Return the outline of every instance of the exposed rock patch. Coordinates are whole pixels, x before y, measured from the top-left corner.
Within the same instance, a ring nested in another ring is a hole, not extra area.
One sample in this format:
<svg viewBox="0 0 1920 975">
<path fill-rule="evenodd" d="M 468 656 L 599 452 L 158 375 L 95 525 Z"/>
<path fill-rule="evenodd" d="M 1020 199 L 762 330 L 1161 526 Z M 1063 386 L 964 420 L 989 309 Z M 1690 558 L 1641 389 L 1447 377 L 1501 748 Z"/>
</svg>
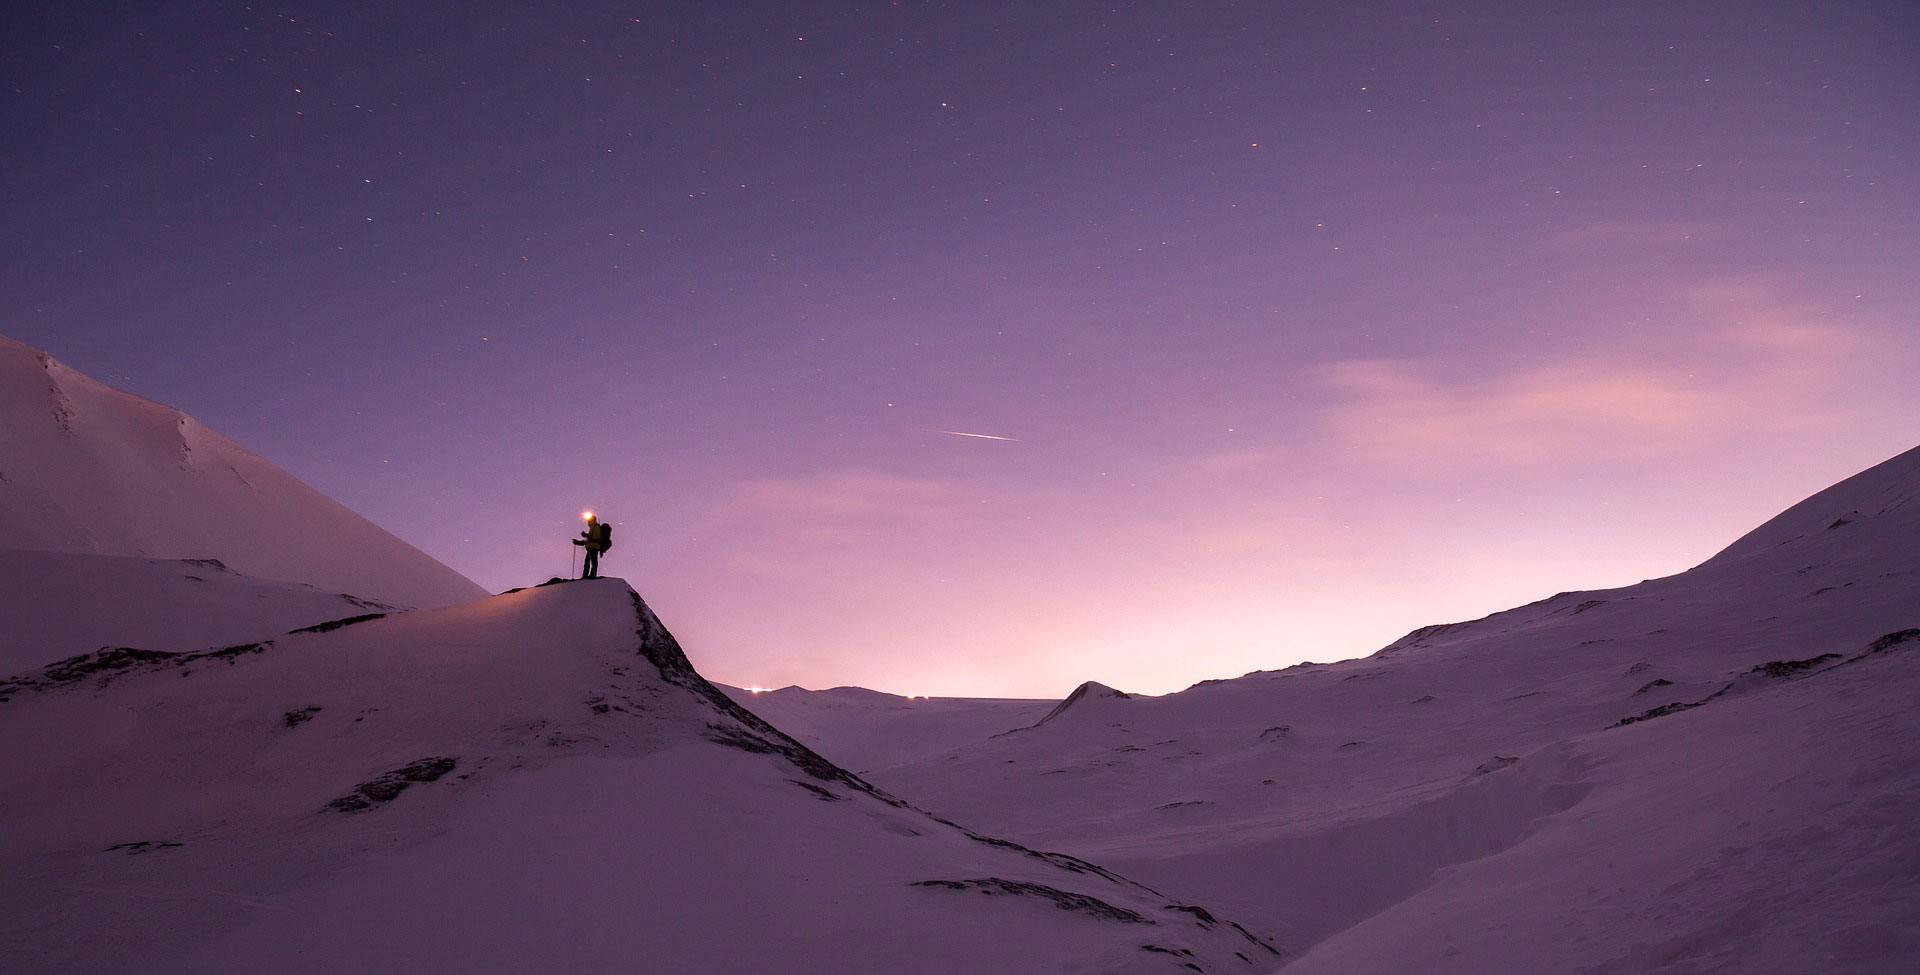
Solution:
<svg viewBox="0 0 1920 975">
<path fill-rule="evenodd" d="M 1518 757 L 1509 757 L 1495 755 L 1489 760 L 1480 764 L 1470 773 L 1469 777 L 1475 777 L 1485 775 L 1513 765 L 1519 761 Z"/>
<path fill-rule="evenodd" d="M 181 842 L 167 841 L 146 841 L 142 840 L 115 844 L 106 848 L 105 852 L 112 852 L 121 851 L 131 855 L 135 855 L 153 852 L 161 849 L 176 848 L 183 846 Z"/>
<path fill-rule="evenodd" d="M 1622 718 L 1611 727 L 1619 727 L 1679 712 L 1703 705 L 1707 702 L 1704 700 L 1696 702 L 1675 702 L 1649 709 L 1639 714 Z"/>
<path fill-rule="evenodd" d="M 1869 644 L 1865 650 L 1853 659 L 1858 660 L 1888 652 L 1897 649 L 1906 649 L 1920 644 L 1920 628 L 1910 628 L 1886 634 Z"/>
<path fill-rule="evenodd" d="M 1825 653 L 1812 658 L 1801 660 L 1789 660 L 1773 661 L 1756 666 L 1751 672 L 1773 678 L 1784 678 L 1810 670 L 1827 661 L 1841 659 L 1841 653 Z"/>
<path fill-rule="evenodd" d="M 355 624 L 382 618 L 387 614 L 383 612 L 376 612 L 328 621 L 289 631 L 291 633 L 325 633 Z"/>
<path fill-rule="evenodd" d="M 1920 643 L 1920 628 L 1911 628 L 1886 634 L 1870 643 L 1860 652 L 1848 658 L 1834 651 L 1803 659 L 1771 661 L 1757 665 L 1699 701 L 1670 703 L 1622 719 L 1609 727 L 1619 727 L 1702 706 L 1728 694 L 1761 683 L 1798 679 L 1838 667 L 1850 665 L 1897 648 Z M 1656 681 L 1642 688 L 1642 691 L 1665 682 Z"/>
<path fill-rule="evenodd" d="M 176 667 L 185 668 L 196 662 L 212 660 L 232 661 L 239 657 L 262 652 L 272 645 L 272 640 L 260 643 L 240 644 L 212 650 L 185 652 L 163 651 L 129 647 L 107 648 L 54 662 L 35 672 L 30 672 L 0 681 L 0 702 L 7 701 L 14 692 L 25 690 L 45 691 L 74 684 L 90 678 L 99 678 L 99 687 L 125 675 Z"/>
<path fill-rule="evenodd" d="M 353 792 L 329 802 L 325 808 L 341 812 L 360 812 L 390 802 L 416 783 L 436 781 L 457 767 L 457 759 L 442 757 L 431 757 L 415 761 L 355 787 Z"/>
<path fill-rule="evenodd" d="M 989 877 L 969 880 L 930 880 L 915 882 L 912 886 L 961 890 L 975 890 L 989 896 L 1031 896 L 1051 901 L 1057 908 L 1083 914 L 1100 919 L 1126 923 L 1155 924 L 1153 920 L 1132 910 L 1116 906 L 1089 895 L 1066 891 L 1040 884 Z"/>
<path fill-rule="evenodd" d="M 833 802 L 848 801 L 848 797 L 842 796 L 826 788 L 815 784 L 794 779 L 788 779 L 791 783 L 807 791 L 823 801 Z"/>
<path fill-rule="evenodd" d="M 1217 918 L 1204 908 L 1197 906 L 1190 905 L 1168 904 L 1166 909 L 1187 913 L 1193 916 L 1198 924 L 1205 928 L 1210 929 L 1218 924 Z"/>
</svg>

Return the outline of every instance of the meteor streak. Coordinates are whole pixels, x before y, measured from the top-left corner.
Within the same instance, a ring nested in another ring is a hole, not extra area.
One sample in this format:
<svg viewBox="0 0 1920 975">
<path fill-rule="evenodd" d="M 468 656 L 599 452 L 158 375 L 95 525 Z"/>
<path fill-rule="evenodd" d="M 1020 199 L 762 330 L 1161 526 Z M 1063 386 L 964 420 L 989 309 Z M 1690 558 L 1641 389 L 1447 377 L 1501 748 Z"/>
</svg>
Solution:
<svg viewBox="0 0 1920 975">
<path fill-rule="evenodd" d="M 1018 442 L 1024 442 L 1016 438 L 975 433 L 952 431 L 935 431 L 945 435 L 983 439 L 999 441 Z"/>
</svg>

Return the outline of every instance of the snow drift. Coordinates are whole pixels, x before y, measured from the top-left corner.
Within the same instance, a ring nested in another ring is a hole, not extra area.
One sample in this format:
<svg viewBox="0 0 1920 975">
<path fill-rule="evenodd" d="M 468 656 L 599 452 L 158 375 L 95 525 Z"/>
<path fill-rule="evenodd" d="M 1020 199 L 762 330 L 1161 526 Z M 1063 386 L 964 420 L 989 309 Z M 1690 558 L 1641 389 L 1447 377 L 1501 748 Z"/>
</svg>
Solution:
<svg viewBox="0 0 1920 975">
<path fill-rule="evenodd" d="M 486 595 L 476 584 L 179 411 L 104 385 L 21 343 L 0 335 L 0 548 L 167 559 L 216 559 L 241 574 L 297 583 L 408 607 L 442 606 Z"/>
</svg>

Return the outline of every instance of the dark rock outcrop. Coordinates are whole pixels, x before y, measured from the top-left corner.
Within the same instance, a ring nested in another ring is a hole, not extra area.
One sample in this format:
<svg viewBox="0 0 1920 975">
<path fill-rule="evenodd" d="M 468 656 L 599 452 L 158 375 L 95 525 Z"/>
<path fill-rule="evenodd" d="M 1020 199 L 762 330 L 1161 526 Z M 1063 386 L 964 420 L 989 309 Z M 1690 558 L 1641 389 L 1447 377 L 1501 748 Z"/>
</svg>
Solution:
<svg viewBox="0 0 1920 975">
<path fill-rule="evenodd" d="M 990 896 L 1008 895 L 1040 897 L 1051 901 L 1060 909 L 1084 914 L 1096 918 L 1127 923 L 1154 924 L 1153 920 L 1134 911 L 1116 906 L 1088 895 L 1065 891 L 1041 884 L 1008 880 L 996 877 L 964 880 L 930 880 L 915 882 L 912 886 L 967 890 L 971 889 Z"/>
<path fill-rule="evenodd" d="M 118 677 L 176 667 L 185 668 L 197 662 L 215 660 L 231 662 L 240 657 L 263 652 L 272 645 L 272 640 L 259 643 L 240 644 L 211 650 L 187 652 L 164 651 L 130 647 L 107 648 L 54 662 L 36 672 L 29 672 L 0 681 L 0 703 L 9 700 L 12 694 L 24 690 L 45 691 L 70 685 L 96 677 L 100 686 L 104 686 Z"/>
<path fill-rule="evenodd" d="M 289 631 L 289 633 L 324 633 L 355 624 L 382 618 L 388 614 L 381 612 L 376 612 L 332 620 Z"/>
<path fill-rule="evenodd" d="M 444 757 L 430 757 L 415 761 L 355 787 L 351 793 L 327 803 L 326 809 L 342 812 L 360 812 L 390 802 L 414 784 L 435 781 L 457 768 L 457 759 Z"/>
</svg>

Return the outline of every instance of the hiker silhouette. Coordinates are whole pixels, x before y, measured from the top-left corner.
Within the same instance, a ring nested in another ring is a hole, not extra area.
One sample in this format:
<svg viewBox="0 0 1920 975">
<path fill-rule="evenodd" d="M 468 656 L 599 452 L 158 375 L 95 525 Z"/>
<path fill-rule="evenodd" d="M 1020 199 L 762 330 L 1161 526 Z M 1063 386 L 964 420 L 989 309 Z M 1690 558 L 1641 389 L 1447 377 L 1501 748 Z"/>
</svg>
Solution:
<svg viewBox="0 0 1920 975">
<path fill-rule="evenodd" d="M 589 511 L 586 515 L 586 526 L 579 536 L 572 540 L 572 544 L 582 547 L 585 553 L 583 561 L 581 579 L 598 578 L 599 556 L 611 547 L 611 525 L 600 521 Z"/>
</svg>

